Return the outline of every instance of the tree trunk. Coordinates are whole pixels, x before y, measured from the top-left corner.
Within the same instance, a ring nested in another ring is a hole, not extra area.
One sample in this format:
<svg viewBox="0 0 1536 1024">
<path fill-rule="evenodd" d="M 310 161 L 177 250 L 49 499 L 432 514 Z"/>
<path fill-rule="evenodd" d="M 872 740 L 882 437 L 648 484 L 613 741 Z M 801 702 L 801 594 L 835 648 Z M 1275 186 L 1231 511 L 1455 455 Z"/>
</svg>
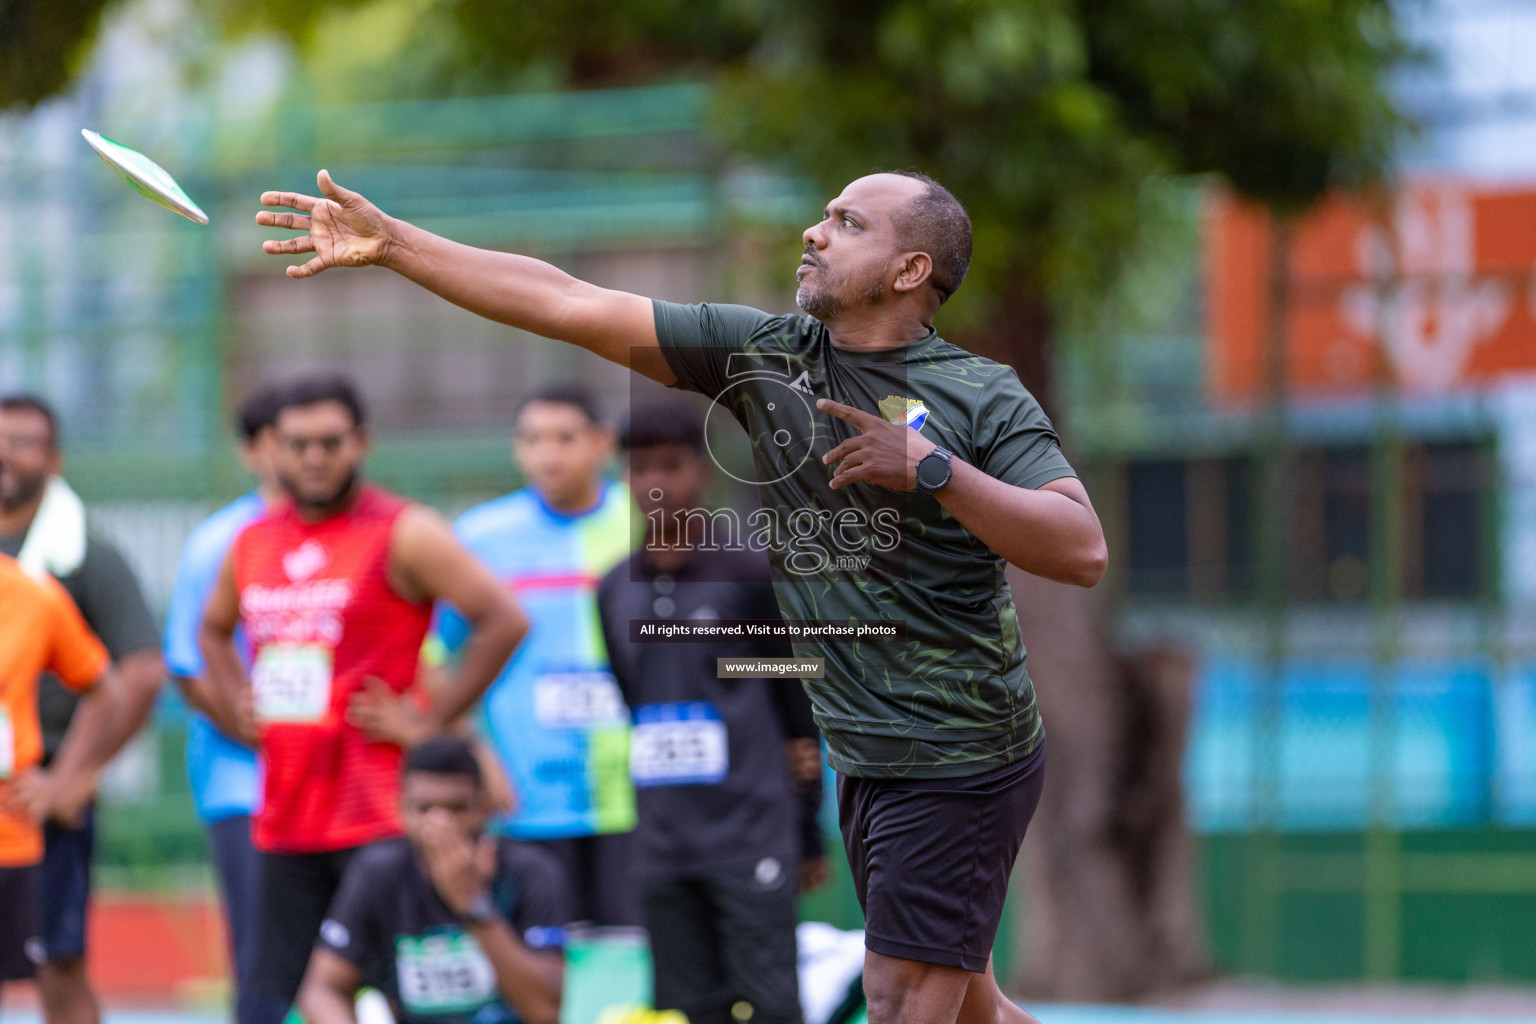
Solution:
<svg viewBox="0 0 1536 1024">
<path fill-rule="evenodd" d="M 1194 981 L 1207 973 L 1203 922 L 1196 893 L 1194 845 L 1183 814 L 1182 768 L 1193 676 L 1192 659 L 1171 647 L 1116 653 L 1106 640 L 1105 605 L 1098 594 L 1009 570 L 1028 653 L 1028 664 L 1045 721 L 1048 747 L 1045 790 L 1027 840 L 1024 857 L 1023 941 L 1012 974 L 1016 987 L 1034 998 L 1093 1001 L 1134 999 Z M 1050 349 L 1051 325 L 1043 303 L 1021 293 L 1010 302 L 976 351 L 1010 363 L 1061 429 Z"/>
</svg>

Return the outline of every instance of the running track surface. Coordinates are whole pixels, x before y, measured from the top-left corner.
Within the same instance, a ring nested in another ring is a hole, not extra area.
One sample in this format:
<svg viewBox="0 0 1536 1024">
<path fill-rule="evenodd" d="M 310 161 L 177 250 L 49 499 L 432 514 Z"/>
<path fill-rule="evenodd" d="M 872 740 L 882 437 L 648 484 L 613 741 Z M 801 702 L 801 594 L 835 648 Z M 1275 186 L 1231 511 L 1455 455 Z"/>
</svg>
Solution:
<svg viewBox="0 0 1536 1024">
<path fill-rule="evenodd" d="M 1159 1009 L 1066 1005 L 1044 1005 L 1030 1008 L 1043 1024 L 1392 1024 L 1428 1021 L 1432 1018 L 1406 1017 L 1399 1015 L 1281 1012 L 1181 1011 Z M 109 1011 L 103 1013 L 104 1024 L 223 1024 L 228 1019 L 218 1014 L 159 1011 Z M 0 1019 L 6 1024 L 41 1024 L 41 1018 L 33 1009 L 0 1010 Z M 1451 1019 L 1467 1024 L 1509 1024 L 1513 1021 L 1531 1019 L 1523 1016 L 1458 1016 Z M 1436 1015 L 1435 1020 L 1446 1020 L 1444 1015 Z"/>
</svg>

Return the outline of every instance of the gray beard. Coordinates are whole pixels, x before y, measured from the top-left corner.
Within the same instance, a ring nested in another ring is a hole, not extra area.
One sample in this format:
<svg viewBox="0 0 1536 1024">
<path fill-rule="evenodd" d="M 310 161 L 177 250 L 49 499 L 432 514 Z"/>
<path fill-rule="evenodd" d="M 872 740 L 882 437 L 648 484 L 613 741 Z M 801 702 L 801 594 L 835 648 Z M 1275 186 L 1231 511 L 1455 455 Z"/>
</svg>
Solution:
<svg viewBox="0 0 1536 1024">
<path fill-rule="evenodd" d="M 824 322 L 833 317 L 842 309 L 842 303 L 824 289 L 814 288 L 807 283 L 802 283 L 796 291 L 796 306 L 808 316 Z"/>
<path fill-rule="evenodd" d="M 796 306 L 807 315 L 827 324 L 850 305 L 827 287 L 814 287 L 808 282 L 802 282 L 797 289 Z M 884 281 L 877 278 L 857 296 L 857 301 L 864 305 L 874 305 L 884 298 L 885 291 Z"/>
</svg>

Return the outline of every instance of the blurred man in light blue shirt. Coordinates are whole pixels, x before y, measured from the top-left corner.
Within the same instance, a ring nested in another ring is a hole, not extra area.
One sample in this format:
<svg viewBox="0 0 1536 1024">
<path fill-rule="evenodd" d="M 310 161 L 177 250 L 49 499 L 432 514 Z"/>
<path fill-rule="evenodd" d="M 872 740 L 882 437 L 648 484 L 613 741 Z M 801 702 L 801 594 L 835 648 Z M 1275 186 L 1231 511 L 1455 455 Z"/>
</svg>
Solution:
<svg viewBox="0 0 1536 1024">
<path fill-rule="evenodd" d="M 281 495 L 271 466 L 276 404 L 273 388 L 262 388 L 245 399 L 237 413 L 240 461 L 256 480 L 258 487 L 215 513 L 194 529 L 182 551 L 168 612 L 163 647 L 165 663 L 192 711 L 187 737 L 186 764 L 197 814 L 206 828 L 229 924 L 235 987 L 235 1019 L 238 1024 L 279 1024 L 288 1008 L 262 995 L 250 981 L 255 954 L 259 875 L 259 862 L 251 841 L 251 817 L 259 802 L 259 767 L 254 750 L 229 737 L 238 725 L 220 720 L 224 705 L 207 697 L 205 674 L 198 638 L 205 607 L 231 544 L 244 527 L 264 514 Z"/>
</svg>

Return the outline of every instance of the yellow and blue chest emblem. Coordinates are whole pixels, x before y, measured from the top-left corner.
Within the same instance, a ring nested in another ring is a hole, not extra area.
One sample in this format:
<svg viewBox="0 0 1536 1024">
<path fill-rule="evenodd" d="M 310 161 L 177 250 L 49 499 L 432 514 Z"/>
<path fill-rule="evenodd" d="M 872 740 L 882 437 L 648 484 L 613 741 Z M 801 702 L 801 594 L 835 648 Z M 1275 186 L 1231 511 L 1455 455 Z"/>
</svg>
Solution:
<svg viewBox="0 0 1536 1024">
<path fill-rule="evenodd" d="M 928 419 L 929 411 L 921 401 L 893 395 L 879 401 L 878 406 L 881 416 L 889 422 L 906 425 L 920 431 Z"/>
</svg>

